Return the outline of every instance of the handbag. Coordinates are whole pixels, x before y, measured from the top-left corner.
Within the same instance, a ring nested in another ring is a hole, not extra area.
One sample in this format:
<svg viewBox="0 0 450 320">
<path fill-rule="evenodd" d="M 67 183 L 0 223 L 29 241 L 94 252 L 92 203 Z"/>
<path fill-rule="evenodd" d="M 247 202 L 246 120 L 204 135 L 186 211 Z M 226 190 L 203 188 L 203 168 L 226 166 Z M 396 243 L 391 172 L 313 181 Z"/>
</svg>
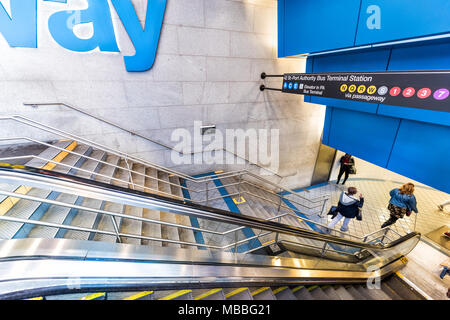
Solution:
<svg viewBox="0 0 450 320">
<path fill-rule="evenodd" d="M 349 170 L 349 174 L 356 174 L 357 172 L 355 165 L 352 165 Z"/>
<path fill-rule="evenodd" d="M 358 221 L 362 221 L 362 212 L 361 208 L 357 208 L 359 209 L 357 214 L 356 218 Z"/>
<path fill-rule="evenodd" d="M 331 215 L 333 219 L 336 216 L 338 212 L 337 211 L 337 206 L 332 206 L 329 211 L 327 215 Z"/>
</svg>

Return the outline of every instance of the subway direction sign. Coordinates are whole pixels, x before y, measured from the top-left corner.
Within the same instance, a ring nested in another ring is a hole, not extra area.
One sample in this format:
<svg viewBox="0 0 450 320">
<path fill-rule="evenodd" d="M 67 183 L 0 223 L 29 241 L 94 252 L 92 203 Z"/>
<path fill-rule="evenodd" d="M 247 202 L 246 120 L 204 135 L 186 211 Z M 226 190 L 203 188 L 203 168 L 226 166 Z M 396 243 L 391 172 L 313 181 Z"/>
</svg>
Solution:
<svg viewBox="0 0 450 320">
<path fill-rule="evenodd" d="M 288 93 L 323 97 L 381 104 L 416 108 L 446 112 L 450 112 L 450 70 L 441 71 L 410 71 L 364 72 L 326 73 L 284 74 L 282 91 Z"/>
</svg>

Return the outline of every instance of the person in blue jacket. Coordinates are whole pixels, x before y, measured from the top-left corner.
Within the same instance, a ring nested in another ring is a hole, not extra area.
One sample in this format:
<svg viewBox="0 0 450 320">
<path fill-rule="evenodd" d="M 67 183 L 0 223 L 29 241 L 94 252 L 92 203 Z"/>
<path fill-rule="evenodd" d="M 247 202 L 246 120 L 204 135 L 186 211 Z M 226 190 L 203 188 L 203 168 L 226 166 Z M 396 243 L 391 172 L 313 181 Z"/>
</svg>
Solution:
<svg viewBox="0 0 450 320">
<path fill-rule="evenodd" d="M 391 198 L 389 202 L 388 209 L 390 212 L 390 217 L 387 221 L 382 224 L 381 228 L 383 228 L 393 224 L 399 219 L 404 217 L 405 215 L 409 216 L 412 211 L 418 213 L 417 204 L 415 196 L 413 195 L 414 191 L 414 184 L 410 183 L 407 183 L 397 189 L 397 188 L 390 191 Z"/>
</svg>

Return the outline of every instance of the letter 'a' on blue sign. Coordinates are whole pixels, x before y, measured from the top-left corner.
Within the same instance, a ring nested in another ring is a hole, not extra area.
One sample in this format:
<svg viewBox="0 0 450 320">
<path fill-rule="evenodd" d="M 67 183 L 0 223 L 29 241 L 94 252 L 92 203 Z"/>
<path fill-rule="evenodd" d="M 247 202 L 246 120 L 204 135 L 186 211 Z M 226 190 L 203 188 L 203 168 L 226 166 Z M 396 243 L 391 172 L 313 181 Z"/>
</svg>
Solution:
<svg viewBox="0 0 450 320">
<path fill-rule="evenodd" d="M 111 0 L 111 1 L 121 20 L 135 48 L 136 52 L 135 56 L 128 56 L 124 57 L 127 72 L 128 71 L 145 71 L 151 68 L 154 63 L 163 21 L 167 0 L 148 0 L 145 26 L 143 30 L 136 13 L 131 0 Z"/>
<path fill-rule="evenodd" d="M 37 48 L 37 0 L 10 0 L 11 17 L 4 7 L 2 3 L 0 3 L 0 35 L 1 33 L 11 47 L 18 47 Z"/>
<path fill-rule="evenodd" d="M 117 45 L 109 7 L 107 0 L 88 0 L 88 8 L 84 10 L 66 11 L 57 12 L 50 16 L 48 23 L 50 32 L 55 41 L 63 47 L 69 50 L 80 52 L 92 51 L 98 47 L 101 51 L 116 52 L 120 52 Z M 90 39 L 82 39 L 76 36 L 73 29 L 77 24 L 92 23 L 94 32 Z M 46 0 L 47 1 L 65 3 L 68 0 Z"/>
</svg>

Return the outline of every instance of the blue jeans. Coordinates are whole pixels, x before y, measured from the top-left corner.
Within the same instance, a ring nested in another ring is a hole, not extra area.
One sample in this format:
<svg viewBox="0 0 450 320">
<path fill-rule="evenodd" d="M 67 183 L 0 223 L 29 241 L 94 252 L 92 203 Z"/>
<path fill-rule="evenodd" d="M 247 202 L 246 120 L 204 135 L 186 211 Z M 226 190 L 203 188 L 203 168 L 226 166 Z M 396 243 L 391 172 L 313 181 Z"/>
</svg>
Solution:
<svg viewBox="0 0 450 320">
<path fill-rule="evenodd" d="M 328 227 L 330 228 L 334 228 L 337 223 L 343 218 L 345 218 L 340 230 L 344 232 L 348 231 L 348 225 L 351 219 L 352 218 L 346 218 L 339 213 L 338 213 L 334 219 L 329 223 Z"/>
</svg>

